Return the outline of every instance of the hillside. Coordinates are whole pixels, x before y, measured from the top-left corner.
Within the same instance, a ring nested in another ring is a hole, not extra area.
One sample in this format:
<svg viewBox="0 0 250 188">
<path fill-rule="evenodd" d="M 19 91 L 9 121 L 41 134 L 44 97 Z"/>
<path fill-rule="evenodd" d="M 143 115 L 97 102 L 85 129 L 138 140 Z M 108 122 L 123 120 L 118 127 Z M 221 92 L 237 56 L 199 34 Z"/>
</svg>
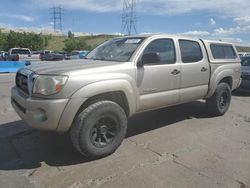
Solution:
<svg viewBox="0 0 250 188">
<path fill-rule="evenodd" d="M 92 49 L 102 42 L 112 38 L 117 37 L 116 35 L 104 35 L 106 34 L 99 35 L 95 35 L 76 37 L 71 36 L 69 39 L 65 34 L 65 36 L 61 35 L 55 35 L 47 34 L 45 35 L 41 33 L 37 34 L 36 33 L 20 32 L 11 31 L 9 32 L 2 32 L 2 30 L 0 27 L 0 51 L 7 51 L 11 48 L 16 47 L 26 47 L 31 49 L 32 50 L 43 50 L 43 49 L 55 51 L 63 51 L 65 48 L 65 40 L 66 42 L 67 51 L 70 51 L 74 49 L 78 49 L 87 50 Z M 250 52 L 250 47 L 248 46 L 237 46 L 237 50 L 240 52 Z M 69 48 L 69 44 L 70 46 L 72 48 Z"/>
<path fill-rule="evenodd" d="M 238 46 L 236 47 L 238 52 L 250 52 L 250 47 Z"/>
<path fill-rule="evenodd" d="M 92 49 L 101 43 L 109 39 L 116 37 L 115 35 L 98 35 L 94 36 L 87 36 L 77 37 L 75 38 L 81 41 L 84 41 L 89 47 L 90 45 Z M 48 47 L 47 45 L 46 49 L 54 51 L 61 51 L 65 48 L 64 41 L 68 38 L 65 36 L 48 36 Z"/>
<path fill-rule="evenodd" d="M 64 40 L 67 38 L 64 36 L 49 36 L 48 39 L 48 46 L 44 48 L 48 49 L 46 50 L 58 51 L 62 51 L 65 46 L 64 45 Z"/>
</svg>

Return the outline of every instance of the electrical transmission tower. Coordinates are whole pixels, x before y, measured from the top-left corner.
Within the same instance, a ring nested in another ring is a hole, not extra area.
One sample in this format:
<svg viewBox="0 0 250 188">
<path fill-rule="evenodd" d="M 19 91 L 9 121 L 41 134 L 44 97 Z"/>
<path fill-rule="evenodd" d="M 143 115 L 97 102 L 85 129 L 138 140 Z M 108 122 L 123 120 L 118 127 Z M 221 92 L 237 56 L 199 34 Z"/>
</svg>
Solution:
<svg viewBox="0 0 250 188">
<path fill-rule="evenodd" d="M 51 19 L 53 22 L 54 31 L 56 32 L 57 31 L 62 31 L 62 14 L 63 10 L 61 6 L 53 6 L 51 9 Z"/>
<path fill-rule="evenodd" d="M 137 34 L 136 21 L 136 0 L 123 0 L 123 6 L 122 23 L 122 33 L 124 33 L 128 35 L 135 34 Z"/>
</svg>

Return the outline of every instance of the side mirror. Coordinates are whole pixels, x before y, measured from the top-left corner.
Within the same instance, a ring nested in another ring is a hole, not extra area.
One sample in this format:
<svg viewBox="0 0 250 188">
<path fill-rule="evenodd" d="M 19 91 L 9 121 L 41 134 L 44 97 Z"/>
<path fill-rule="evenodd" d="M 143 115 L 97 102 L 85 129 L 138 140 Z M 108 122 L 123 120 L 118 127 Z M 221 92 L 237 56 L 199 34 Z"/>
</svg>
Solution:
<svg viewBox="0 0 250 188">
<path fill-rule="evenodd" d="M 160 58 L 159 53 L 155 53 L 157 52 L 153 53 L 149 53 L 143 54 L 143 55 L 140 62 L 138 62 L 138 66 L 141 67 L 146 64 L 159 64 L 160 62 Z"/>
</svg>

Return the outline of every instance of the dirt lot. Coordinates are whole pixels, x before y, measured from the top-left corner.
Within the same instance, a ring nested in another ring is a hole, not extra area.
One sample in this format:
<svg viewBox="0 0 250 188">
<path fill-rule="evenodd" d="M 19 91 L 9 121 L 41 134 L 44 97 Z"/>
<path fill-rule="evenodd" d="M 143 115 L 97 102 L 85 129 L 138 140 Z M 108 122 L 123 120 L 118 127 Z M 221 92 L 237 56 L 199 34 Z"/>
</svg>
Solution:
<svg viewBox="0 0 250 188">
<path fill-rule="evenodd" d="M 224 117 L 211 117 L 206 114 L 204 103 L 199 101 L 187 104 L 145 113 L 136 116 L 129 120 L 129 127 L 127 136 L 119 149 L 112 155 L 96 161 L 88 161 L 82 158 L 72 147 L 67 137 L 47 132 L 42 132 L 30 129 L 19 118 L 10 105 L 10 89 L 14 83 L 14 74 L 0 74 L 0 187 L 6 188 L 11 187 L 68 187 L 72 188 L 81 187 L 147 187 L 151 188 L 156 187 L 167 188 L 190 187 L 214 187 L 245 188 L 250 187 L 250 94 L 234 94 L 229 112 Z"/>
</svg>

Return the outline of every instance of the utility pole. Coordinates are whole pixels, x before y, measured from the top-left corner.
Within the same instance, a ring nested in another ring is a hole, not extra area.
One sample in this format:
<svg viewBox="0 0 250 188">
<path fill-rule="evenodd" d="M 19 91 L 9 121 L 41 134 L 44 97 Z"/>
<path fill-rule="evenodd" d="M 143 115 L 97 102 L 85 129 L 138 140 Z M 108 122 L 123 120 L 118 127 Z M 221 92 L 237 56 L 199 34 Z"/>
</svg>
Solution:
<svg viewBox="0 0 250 188">
<path fill-rule="evenodd" d="M 51 9 L 51 19 L 53 23 L 53 27 L 55 32 L 58 31 L 62 31 L 62 13 L 63 11 L 61 6 L 53 6 Z"/>
<path fill-rule="evenodd" d="M 125 33 L 126 35 L 137 34 L 137 30 L 136 23 L 137 20 L 136 15 L 136 0 L 123 0 L 123 5 L 122 22 L 122 33 Z"/>
</svg>

